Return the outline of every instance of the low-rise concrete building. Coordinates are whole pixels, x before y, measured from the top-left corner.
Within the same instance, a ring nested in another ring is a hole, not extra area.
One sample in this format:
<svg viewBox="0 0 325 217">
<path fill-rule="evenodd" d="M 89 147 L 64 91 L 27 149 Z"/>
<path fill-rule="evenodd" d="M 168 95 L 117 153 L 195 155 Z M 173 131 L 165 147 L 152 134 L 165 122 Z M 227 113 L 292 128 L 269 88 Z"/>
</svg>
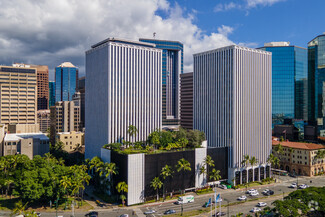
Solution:
<svg viewBox="0 0 325 217">
<path fill-rule="evenodd" d="M 61 141 L 64 145 L 63 144 L 63 149 L 68 152 L 72 152 L 73 151 L 77 148 L 85 146 L 84 145 L 84 133 L 82 132 L 77 132 L 73 131 L 71 132 L 63 132 L 57 133 L 57 141 Z"/>
<path fill-rule="evenodd" d="M 8 131 L 5 133 L 13 134 L 30 133 L 39 133 L 40 131 L 40 129 L 39 124 L 9 124 L 8 127 Z"/>
<path fill-rule="evenodd" d="M 280 159 L 280 169 L 288 171 L 289 173 L 308 176 L 314 176 L 319 174 L 324 173 L 325 167 L 325 157 L 321 158 L 316 158 L 318 151 L 325 151 L 325 146 L 323 145 L 311 143 L 291 142 L 281 142 L 272 140 L 272 144 L 273 148 L 272 149 L 273 154 Z M 281 151 L 278 150 L 279 144 L 282 146 Z"/>
<path fill-rule="evenodd" d="M 2 146 L 2 156 L 20 154 L 24 154 L 28 156 L 31 160 L 36 155 L 44 155 L 44 154 L 49 152 L 49 139 L 45 134 L 41 133 L 23 133 L 21 134 L 7 134 L 4 136 L 4 140 Z"/>
</svg>

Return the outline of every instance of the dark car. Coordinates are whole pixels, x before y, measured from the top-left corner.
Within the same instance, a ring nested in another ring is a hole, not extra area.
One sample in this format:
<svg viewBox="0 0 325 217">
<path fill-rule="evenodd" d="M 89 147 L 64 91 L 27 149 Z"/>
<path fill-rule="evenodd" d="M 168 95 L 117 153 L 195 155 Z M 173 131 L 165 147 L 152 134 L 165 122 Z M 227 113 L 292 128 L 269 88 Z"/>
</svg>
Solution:
<svg viewBox="0 0 325 217">
<path fill-rule="evenodd" d="M 202 207 L 206 208 L 211 206 L 211 203 L 207 202 L 205 202 L 205 203 Z"/>
<path fill-rule="evenodd" d="M 98 212 L 93 211 L 88 213 L 84 216 L 89 217 L 98 217 Z"/>
<path fill-rule="evenodd" d="M 172 214 L 176 213 L 176 211 L 172 209 L 166 211 L 165 210 L 164 215 Z"/>
<path fill-rule="evenodd" d="M 268 191 L 264 191 L 263 193 L 265 196 L 269 196 L 274 194 L 274 191 L 270 190 L 266 190 Z"/>
<path fill-rule="evenodd" d="M 216 215 L 212 215 L 216 217 L 219 216 L 225 216 L 227 214 L 224 212 L 217 212 Z"/>
</svg>

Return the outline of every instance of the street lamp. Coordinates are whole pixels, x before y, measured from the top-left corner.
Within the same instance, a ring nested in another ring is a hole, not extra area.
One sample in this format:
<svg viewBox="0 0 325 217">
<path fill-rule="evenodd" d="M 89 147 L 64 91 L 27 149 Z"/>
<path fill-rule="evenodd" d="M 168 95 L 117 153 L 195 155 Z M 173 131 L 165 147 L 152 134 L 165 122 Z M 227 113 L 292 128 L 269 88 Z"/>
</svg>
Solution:
<svg viewBox="0 0 325 217">
<path fill-rule="evenodd" d="M 228 200 L 224 198 L 224 199 L 227 203 L 227 217 L 229 217 L 230 213 L 229 212 L 229 200 Z"/>
</svg>

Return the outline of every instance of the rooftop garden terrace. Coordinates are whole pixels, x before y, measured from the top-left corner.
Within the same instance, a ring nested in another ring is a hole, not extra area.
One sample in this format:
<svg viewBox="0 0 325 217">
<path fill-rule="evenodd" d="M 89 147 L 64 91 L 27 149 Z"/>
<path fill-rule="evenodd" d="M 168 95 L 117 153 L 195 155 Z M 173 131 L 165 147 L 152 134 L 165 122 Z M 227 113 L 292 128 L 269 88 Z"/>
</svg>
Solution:
<svg viewBox="0 0 325 217">
<path fill-rule="evenodd" d="M 123 143 L 113 143 L 104 145 L 103 148 L 111 150 L 119 153 L 120 154 L 135 154 L 139 153 L 152 154 L 156 154 L 164 152 L 177 151 L 181 151 L 193 149 L 201 147 L 202 142 L 205 140 L 205 133 L 198 130 L 188 130 L 181 128 L 177 131 L 173 131 L 157 130 L 153 132 L 147 137 L 147 141 L 142 141 L 132 142 L 123 140 Z M 128 129 L 128 133 L 129 133 L 131 137 L 135 137 L 137 133 L 136 127 L 131 125 Z"/>
</svg>

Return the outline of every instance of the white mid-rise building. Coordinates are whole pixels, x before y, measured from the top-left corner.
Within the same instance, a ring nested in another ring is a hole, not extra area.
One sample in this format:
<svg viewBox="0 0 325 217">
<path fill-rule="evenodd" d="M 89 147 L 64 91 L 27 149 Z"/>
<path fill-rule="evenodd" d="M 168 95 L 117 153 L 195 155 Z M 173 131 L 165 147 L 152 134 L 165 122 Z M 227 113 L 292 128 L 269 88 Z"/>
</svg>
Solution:
<svg viewBox="0 0 325 217">
<path fill-rule="evenodd" d="M 268 52 L 234 45 L 205 52 L 194 54 L 194 77 L 193 128 L 205 132 L 209 147 L 228 147 L 228 180 L 233 181 L 237 184 L 244 182 L 258 180 L 265 178 L 269 176 L 270 168 L 266 163 L 272 147 L 271 141 L 272 131 L 271 101 L 272 91 L 272 54 Z M 245 155 L 254 156 L 258 159 L 258 164 L 256 164 L 252 170 L 251 165 L 241 165 Z M 249 176 L 254 171 L 253 175 Z"/>
<path fill-rule="evenodd" d="M 86 53 L 86 82 L 85 117 L 85 146 L 86 158 L 91 158 L 95 156 L 100 156 L 100 150 L 103 145 L 111 143 L 126 141 L 145 141 L 148 135 L 157 128 L 161 128 L 162 120 L 161 116 L 162 108 L 162 50 L 155 48 L 154 44 L 110 38 L 92 46 Z M 130 125 L 134 126 L 138 129 L 138 133 L 134 138 L 129 136 L 127 130 Z"/>
</svg>

